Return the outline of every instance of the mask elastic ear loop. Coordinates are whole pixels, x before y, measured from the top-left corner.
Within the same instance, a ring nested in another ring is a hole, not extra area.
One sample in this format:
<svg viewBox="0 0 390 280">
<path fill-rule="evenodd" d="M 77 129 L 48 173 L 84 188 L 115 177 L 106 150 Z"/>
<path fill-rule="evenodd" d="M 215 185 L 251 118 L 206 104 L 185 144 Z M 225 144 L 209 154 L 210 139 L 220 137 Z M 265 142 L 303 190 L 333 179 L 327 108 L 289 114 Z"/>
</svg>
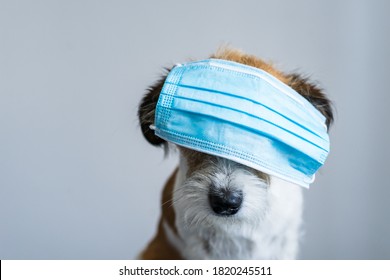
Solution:
<svg viewBox="0 0 390 280">
<path fill-rule="evenodd" d="M 315 174 L 313 174 L 311 179 L 309 180 L 304 179 L 306 180 L 303 180 L 306 182 L 304 183 L 311 184 L 315 181 Z"/>
<path fill-rule="evenodd" d="M 156 128 L 155 124 L 152 124 L 148 127 L 152 130 L 155 130 Z"/>
</svg>

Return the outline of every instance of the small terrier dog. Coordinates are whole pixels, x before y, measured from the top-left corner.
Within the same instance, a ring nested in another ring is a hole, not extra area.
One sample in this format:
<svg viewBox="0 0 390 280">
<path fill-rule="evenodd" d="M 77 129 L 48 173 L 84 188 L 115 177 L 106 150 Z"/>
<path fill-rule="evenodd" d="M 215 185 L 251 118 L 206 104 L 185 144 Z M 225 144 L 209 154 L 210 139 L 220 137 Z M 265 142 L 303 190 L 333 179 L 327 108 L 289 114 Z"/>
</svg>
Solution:
<svg viewBox="0 0 390 280">
<path fill-rule="evenodd" d="M 140 259 L 293 259 L 297 257 L 302 217 L 302 187 L 227 159 L 210 155 L 172 144 L 156 136 L 150 127 L 154 122 L 156 106 L 166 75 L 150 88 L 140 104 L 138 113 L 141 129 L 145 138 L 153 145 L 168 148 L 176 147 L 180 156 L 179 166 L 173 173 L 165 185 L 162 196 L 162 214 L 156 235 L 140 255 Z M 222 49 L 211 57 L 240 63 L 259 68 L 267 72 L 292 88 L 314 105 L 325 116 L 328 129 L 333 120 L 331 103 L 318 87 L 297 74 L 285 74 L 277 70 L 271 65 L 256 57 L 231 49 Z"/>
</svg>

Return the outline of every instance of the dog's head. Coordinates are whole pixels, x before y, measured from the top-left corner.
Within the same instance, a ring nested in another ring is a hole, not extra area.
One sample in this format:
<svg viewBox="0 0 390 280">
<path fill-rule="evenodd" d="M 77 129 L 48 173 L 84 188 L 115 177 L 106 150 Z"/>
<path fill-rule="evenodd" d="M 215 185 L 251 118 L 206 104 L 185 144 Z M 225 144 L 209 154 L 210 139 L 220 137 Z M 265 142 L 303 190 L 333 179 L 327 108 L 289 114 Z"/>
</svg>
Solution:
<svg viewBox="0 0 390 280">
<path fill-rule="evenodd" d="M 205 242 L 202 249 L 203 253 L 192 252 L 194 257 L 212 250 L 223 237 L 213 238 L 222 232 L 228 232 L 233 235 L 240 232 L 240 236 L 250 235 L 253 229 L 262 224 L 266 226 L 264 221 L 272 219 L 276 216 L 287 223 L 291 215 L 297 214 L 297 224 L 300 220 L 300 208 L 296 209 L 295 203 L 301 204 L 301 192 L 299 187 L 256 170 L 230 160 L 177 146 L 180 156 L 180 166 L 171 200 L 165 202 L 169 205 L 173 205 L 176 217 L 176 226 L 180 235 L 190 235 L 194 232 Z M 269 73 L 298 92 L 316 107 L 326 117 L 326 124 L 328 129 L 333 120 L 332 108 L 330 102 L 318 87 L 297 74 L 284 74 L 258 58 L 234 50 L 224 49 L 211 57 L 215 58 L 229 60 L 259 68 Z M 168 147 L 168 143 L 154 134 L 151 126 L 154 122 L 156 105 L 166 77 L 166 75 L 150 87 L 140 104 L 138 114 L 141 127 L 144 136 L 151 145 Z M 253 244 L 246 239 L 240 241 L 240 246 L 220 246 L 218 253 L 221 257 L 233 256 L 235 250 L 249 252 Z M 280 230 L 289 231 L 281 226 Z"/>
</svg>

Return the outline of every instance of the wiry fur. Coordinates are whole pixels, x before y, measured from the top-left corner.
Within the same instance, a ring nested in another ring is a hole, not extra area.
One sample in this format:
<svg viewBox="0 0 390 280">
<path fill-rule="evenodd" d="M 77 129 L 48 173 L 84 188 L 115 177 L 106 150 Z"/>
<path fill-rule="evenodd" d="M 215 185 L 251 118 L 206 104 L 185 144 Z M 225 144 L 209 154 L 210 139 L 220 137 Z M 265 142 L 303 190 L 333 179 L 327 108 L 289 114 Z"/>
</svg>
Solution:
<svg viewBox="0 0 390 280">
<path fill-rule="evenodd" d="M 296 257 L 299 234 L 298 230 L 301 222 L 302 200 L 301 188 L 273 177 L 270 178 L 271 184 L 257 176 L 255 171 L 232 161 L 215 157 L 189 176 L 184 175 L 188 169 L 187 160 L 182 156 L 179 171 L 174 187 L 173 204 L 176 215 L 176 225 L 179 235 L 183 241 L 182 246 L 179 250 L 183 257 L 189 259 L 291 259 Z M 217 188 L 234 188 L 244 191 L 244 200 L 240 210 L 237 214 L 231 217 L 217 216 L 211 209 L 208 202 L 208 195 L 211 184 Z"/>
<path fill-rule="evenodd" d="M 170 258 L 201 259 L 292 259 L 297 256 L 300 233 L 302 206 L 302 188 L 295 185 L 226 159 L 209 155 L 181 147 L 177 147 L 180 154 L 180 164 L 178 169 L 167 185 L 163 198 L 163 215 L 157 235 L 141 256 L 145 259 L 152 258 Z M 333 118 L 330 102 L 318 87 L 296 74 L 285 75 L 260 59 L 235 50 L 223 49 L 211 57 L 234 61 L 263 69 L 293 88 L 312 103 L 326 117 L 328 128 Z M 165 141 L 157 137 L 149 127 L 154 121 L 154 111 L 165 76 L 158 83 L 151 87 L 141 102 L 139 110 L 139 116 L 142 130 L 145 137 L 151 144 L 167 146 Z M 240 209 L 236 214 L 229 216 L 217 215 L 210 206 L 209 197 L 210 192 L 221 192 L 227 190 L 242 192 L 243 200 Z M 172 251 L 171 255 L 155 253 L 160 248 Z"/>
</svg>

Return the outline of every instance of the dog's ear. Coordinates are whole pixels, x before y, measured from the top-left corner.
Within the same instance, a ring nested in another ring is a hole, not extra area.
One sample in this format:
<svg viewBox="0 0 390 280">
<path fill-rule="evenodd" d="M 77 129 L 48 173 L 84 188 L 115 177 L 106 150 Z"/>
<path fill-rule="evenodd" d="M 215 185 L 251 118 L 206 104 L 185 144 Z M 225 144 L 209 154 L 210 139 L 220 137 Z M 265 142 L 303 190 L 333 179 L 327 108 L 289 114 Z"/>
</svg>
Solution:
<svg viewBox="0 0 390 280">
<path fill-rule="evenodd" d="M 138 110 L 138 114 L 140 126 L 143 134 L 146 140 L 153 145 L 160 146 L 164 145 L 167 142 L 155 135 L 154 130 L 149 126 L 154 125 L 155 115 L 155 111 L 159 96 L 166 78 L 168 73 L 166 73 L 153 85 L 147 89 L 147 92 L 141 101 Z M 169 73 L 169 69 L 165 69 L 168 71 Z"/>
<path fill-rule="evenodd" d="M 311 103 L 324 115 L 326 119 L 326 123 L 328 130 L 333 121 L 333 115 L 332 104 L 330 100 L 326 96 L 318 86 L 310 82 L 309 82 L 308 78 L 302 77 L 301 75 L 293 73 L 287 76 L 289 79 L 289 83 L 288 81 L 289 86 L 299 93 L 304 97 Z"/>
</svg>

